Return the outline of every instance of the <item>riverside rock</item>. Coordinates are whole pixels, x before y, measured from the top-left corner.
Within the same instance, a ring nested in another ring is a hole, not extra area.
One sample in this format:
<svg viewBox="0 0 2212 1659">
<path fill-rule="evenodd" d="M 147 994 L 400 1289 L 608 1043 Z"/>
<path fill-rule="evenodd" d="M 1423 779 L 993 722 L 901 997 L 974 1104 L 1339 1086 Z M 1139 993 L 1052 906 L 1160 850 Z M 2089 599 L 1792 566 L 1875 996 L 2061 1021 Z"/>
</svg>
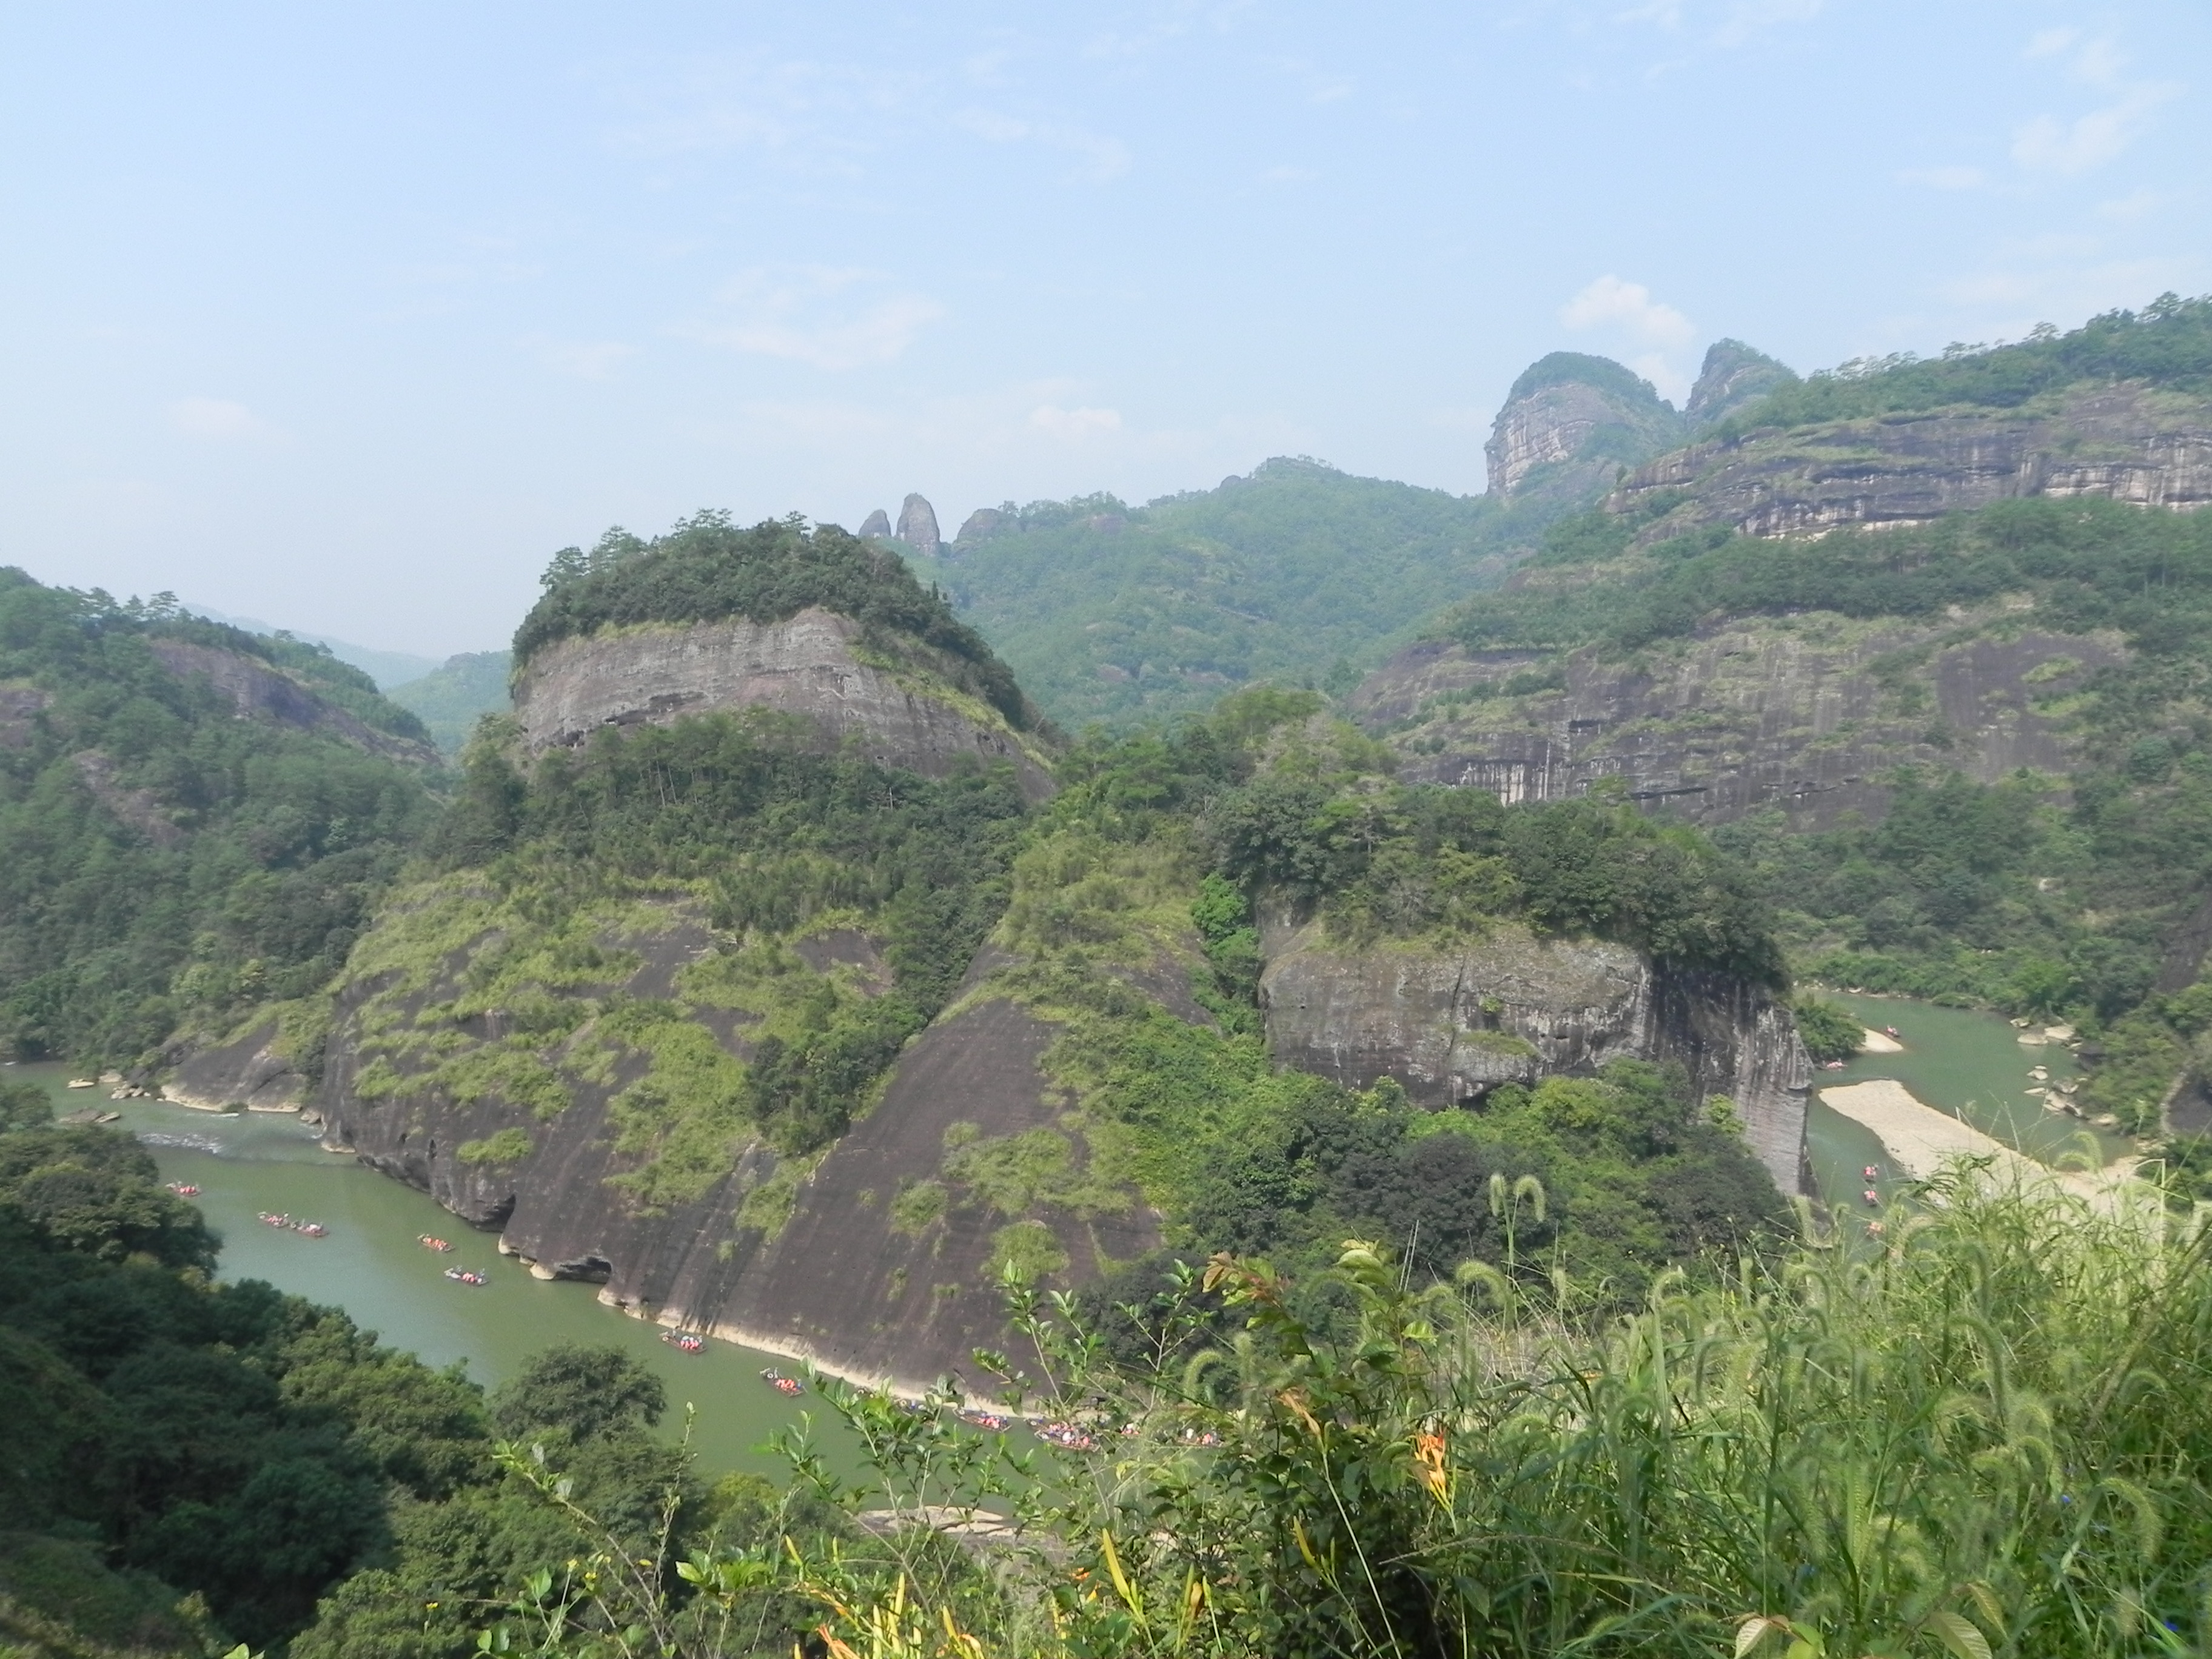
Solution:
<svg viewBox="0 0 2212 1659">
<path fill-rule="evenodd" d="M 1806 1101 L 1812 1068 L 1789 1011 L 1767 989 L 1712 972 L 1667 967 L 1620 944 L 1535 938 L 1518 924 L 1498 923 L 1486 937 L 1436 949 L 1399 943 L 1363 951 L 1331 943 L 1320 924 L 1277 915 L 1264 927 L 1262 990 L 1269 1050 L 1277 1061 L 1360 1090 L 1392 1077 L 1415 1102 L 1437 1109 L 1469 1105 L 1504 1082 L 1530 1084 L 1548 1074 L 1593 1073 L 1615 1058 L 1680 1063 L 1698 1099 L 1723 1096 L 1731 1103 L 1747 1141 L 1784 1194 L 1810 1189 L 1805 1165 Z"/>
</svg>

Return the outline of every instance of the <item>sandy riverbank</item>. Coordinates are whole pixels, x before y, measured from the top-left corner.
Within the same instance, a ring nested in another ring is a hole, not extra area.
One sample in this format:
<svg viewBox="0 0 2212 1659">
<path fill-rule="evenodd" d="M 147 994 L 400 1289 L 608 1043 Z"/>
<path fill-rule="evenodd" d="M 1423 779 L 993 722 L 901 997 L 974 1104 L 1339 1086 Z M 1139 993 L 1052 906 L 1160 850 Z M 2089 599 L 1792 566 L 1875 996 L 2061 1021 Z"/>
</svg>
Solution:
<svg viewBox="0 0 2212 1659">
<path fill-rule="evenodd" d="M 1883 1032 L 1869 1027 L 1863 1030 L 1862 1050 L 1869 1054 L 1894 1054 L 1904 1052 L 1904 1045 Z"/>
<path fill-rule="evenodd" d="M 1915 1180 L 1927 1179 L 1948 1161 L 1961 1157 L 1991 1158 L 1992 1172 L 2001 1182 L 2027 1185 L 2048 1181 L 2092 1201 L 2109 1201 L 2130 1174 L 2133 1160 L 2124 1160 L 2097 1171 L 2061 1170 L 2039 1164 L 1968 1124 L 1923 1103 L 1896 1080 L 1877 1079 L 1822 1090 L 1820 1101 L 1873 1132 L 1881 1140 L 1894 1171 Z"/>
</svg>

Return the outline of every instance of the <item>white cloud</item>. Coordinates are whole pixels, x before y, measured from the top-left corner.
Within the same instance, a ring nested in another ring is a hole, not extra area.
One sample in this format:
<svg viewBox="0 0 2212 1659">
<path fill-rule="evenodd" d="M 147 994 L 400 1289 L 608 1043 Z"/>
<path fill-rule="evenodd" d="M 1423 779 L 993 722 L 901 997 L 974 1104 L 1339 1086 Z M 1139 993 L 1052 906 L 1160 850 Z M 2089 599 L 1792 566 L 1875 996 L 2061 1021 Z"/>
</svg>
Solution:
<svg viewBox="0 0 2212 1659">
<path fill-rule="evenodd" d="M 903 354 L 921 330 L 945 313 L 938 302 L 920 295 L 892 295 L 855 307 L 842 297 L 848 289 L 878 282 L 872 273 L 846 269 L 811 267 L 747 272 L 728 286 L 720 297 L 738 313 L 732 320 L 702 325 L 688 331 L 694 337 L 743 352 L 799 362 L 831 373 L 893 362 Z"/>
<path fill-rule="evenodd" d="M 2014 161 L 2026 170 L 2068 178 L 2078 176 L 2116 159 L 2139 137 L 2152 111 L 2177 94 L 2180 88 L 2173 83 L 2128 83 L 2124 74 L 2127 60 L 2106 37 L 2087 37 L 2071 27 L 2043 30 L 2031 38 L 2024 52 L 2029 58 L 2067 58 L 2066 72 L 2071 80 L 2117 96 L 2117 101 L 2069 120 L 2045 113 L 2015 128 L 2011 152 Z"/>
<path fill-rule="evenodd" d="M 1121 416 L 1116 410 L 1087 407 L 1065 409 L 1049 404 L 1038 405 L 1029 416 L 1030 425 L 1054 437 L 1065 440 L 1078 441 L 1101 434 L 1119 432 L 1122 426 Z"/>
<path fill-rule="evenodd" d="M 2095 210 L 2100 217 L 2120 222 L 2130 222 L 2143 216 L 2173 200 L 2167 194 L 2146 186 L 2140 186 L 2127 195 L 2100 203 Z"/>
<path fill-rule="evenodd" d="M 617 342 L 580 343 L 538 342 L 535 346 L 538 356 L 547 368 L 563 374 L 586 380 L 610 380 L 623 362 L 634 354 L 633 347 Z"/>
<path fill-rule="evenodd" d="M 1931 167 L 1904 170 L 1897 174 L 1899 182 L 1945 191 L 1959 191 L 1977 188 L 1985 181 L 1985 176 L 1981 168 L 1965 165 L 1948 165 Z"/>
<path fill-rule="evenodd" d="M 234 401 L 203 397 L 186 397 L 170 404 L 167 412 L 173 428 L 189 436 L 219 441 L 231 441 L 265 434 L 269 429 L 244 405 Z"/>
<path fill-rule="evenodd" d="M 2117 104 L 2067 121 L 2045 114 L 2016 129 L 2011 152 L 2014 160 L 2024 168 L 2068 177 L 2078 176 L 2118 157 L 2138 137 L 2150 112 L 2173 94 L 2174 88 L 2153 86 L 2136 88 Z"/>
<path fill-rule="evenodd" d="M 953 126 L 993 143 L 1032 143 L 1078 155 L 1086 163 L 1077 175 L 1090 182 L 1103 183 L 1129 171 L 1130 152 L 1120 140 L 1080 129 L 1049 123 L 1034 122 L 991 111 L 971 108 L 956 113 L 951 118 Z"/>
<path fill-rule="evenodd" d="M 1825 0 L 1739 0 L 1714 37 L 1716 43 L 1724 46 L 1741 46 L 1766 30 L 1786 24 L 1808 21 L 1820 12 Z"/>
<path fill-rule="evenodd" d="M 1595 279 L 1571 299 L 1559 313 L 1561 323 L 1571 329 L 1583 330 L 1604 326 L 1619 327 L 1638 341 L 1663 348 L 1679 349 L 1690 343 L 1697 333 L 1693 324 L 1675 307 L 1654 301 L 1645 285 L 1626 282 L 1610 273 Z"/>
</svg>

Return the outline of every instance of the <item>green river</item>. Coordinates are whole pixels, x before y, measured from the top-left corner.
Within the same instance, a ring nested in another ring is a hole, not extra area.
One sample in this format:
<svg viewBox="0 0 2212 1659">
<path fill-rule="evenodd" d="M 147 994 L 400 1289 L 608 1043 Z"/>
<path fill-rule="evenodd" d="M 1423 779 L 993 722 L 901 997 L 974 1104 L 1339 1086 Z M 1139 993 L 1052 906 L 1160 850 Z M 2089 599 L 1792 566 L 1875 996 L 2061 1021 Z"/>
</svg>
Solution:
<svg viewBox="0 0 2212 1659">
<path fill-rule="evenodd" d="M 358 1325 L 438 1367 L 462 1361 L 473 1379 L 492 1387 L 516 1373 L 532 1353 L 558 1341 L 617 1345 L 664 1379 L 672 1405 L 665 1429 L 678 1431 L 685 1402 L 697 1408 L 692 1437 L 702 1470 L 782 1473 L 782 1461 L 759 1449 L 773 1432 L 808 1415 L 829 1462 L 848 1479 L 858 1471 L 857 1444 L 834 1413 L 811 1396 L 791 1401 L 760 1380 L 763 1367 L 792 1363 L 718 1341 L 699 1355 L 684 1355 L 660 1340 L 658 1328 L 599 1304 L 593 1285 L 534 1279 L 519 1262 L 499 1255 L 493 1235 L 473 1230 L 423 1194 L 318 1146 L 317 1132 L 288 1114 L 216 1114 L 153 1101 L 109 1102 L 107 1089 L 67 1091 L 64 1067 L 24 1064 L 0 1073 L 45 1084 L 61 1113 L 94 1106 L 116 1112 L 155 1155 L 165 1181 L 198 1186 L 198 1204 L 223 1238 L 218 1276 L 225 1279 L 259 1279 L 319 1304 L 343 1308 Z M 324 1224 L 329 1237 L 317 1239 L 258 1222 L 264 1211 Z M 487 1276 L 489 1286 L 471 1289 L 443 1278 L 447 1267 L 470 1269 Z M 425 1233 L 452 1243 L 451 1254 L 433 1253 L 417 1242 Z"/>
<path fill-rule="evenodd" d="M 759 1449 L 773 1431 L 808 1414 L 830 1461 L 848 1475 L 857 1469 L 857 1449 L 843 1426 L 817 1401 L 778 1395 L 757 1375 L 774 1358 L 715 1341 L 702 1356 L 684 1356 L 660 1340 L 658 1328 L 600 1304 L 591 1285 L 538 1280 L 425 1194 L 319 1148 L 315 1132 L 286 1114 L 213 1114 L 155 1102 L 107 1102 L 106 1089 L 67 1091 L 61 1066 L 10 1066 L 12 1075 L 44 1083 L 63 1112 L 94 1105 L 112 1110 L 153 1150 L 165 1180 L 198 1186 L 198 1202 L 222 1236 L 222 1278 L 259 1279 L 315 1302 L 343 1308 L 359 1324 L 436 1366 L 463 1361 L 471 1376 L 490 1387 L 514 1374 L 532 1352 L 560 1340 L 618 1344 L 665 1379 L 672 1407 L 696 1406 L 694 1441 L 705 1469 L 780 1472 L 781 1462 Z M 1840 1071 L 1816 1073 L 1815 1087 L 1893 1077 L 1924 1103 L 2045 1158 L 2088 1134 L 2077 1120 L 2047 1112 L 2027 1090 L 2031 1066 L 2045 1065 L 2055 1080 L 2073 1074 L 2072 1057 L 2060 1044 L 2030 1048 L 1997 1017 L 1875 997 L 1838 998 L 1870 1027 L 1898 1026 L 1905 1053 L 1862 1056 Z M 1848 1204 L 1863 1187 L 1862 1167 L 1887 1162 L 1875 1135 L 1814 1099 L 1808 1127 L 1813 1168 L 1824 1195 Z M 262 1211 L 316 1220 L 331 1231 L 320 1240 L 258 1223 Z M 443 1279 L 449 1266 L 475 1270 L 491 1282 L 477 1290 Z M 452 1254 L 434 1254 L 416 1242 L 425 1233 L 451 1241 Z M 2120 1143 L 2089 1140 L 2107 1158 Z"/>
<path fill-rule="evenodd" d="M 1896 1026 L 1905 1051 L 1888 1054 L 1863 1054 L 1838 1071 L 1816 1071 L 1808 1115 L 1808 1144 L 1814 1172 L 1823 1198 L 1846 1204 L 1866 1186 L 1860 1171 L 1870 1164 L 1883 1170 L 1877 1184 L 1887 1192 L 1890 1181 L 1885 1151 L 1873 1133 L 1824 1104 L 1816 1097 L 1821 1089 L 1874 1079 L 1896 1079 L 1920 1101 L 2045 1162 L 2068 1152 L 2088 1152 L 2100 1164 L 2127 1148 L 2124 1140 L 2094 1132 L 2077 1118 L 2049 1110 L 2026 1090 L 2035 1085 L 2030 1068 L 2045 1066 L 2052 1083 L 2070 1079 L 2078 1072 L 2070 1052 L 2060 1042 L 2030 1047 L 2007 1021 L 1989 1013 L 1943 1008 L 1895 998 L 1826 994 L 1874 1030 Z"/>
</svg>

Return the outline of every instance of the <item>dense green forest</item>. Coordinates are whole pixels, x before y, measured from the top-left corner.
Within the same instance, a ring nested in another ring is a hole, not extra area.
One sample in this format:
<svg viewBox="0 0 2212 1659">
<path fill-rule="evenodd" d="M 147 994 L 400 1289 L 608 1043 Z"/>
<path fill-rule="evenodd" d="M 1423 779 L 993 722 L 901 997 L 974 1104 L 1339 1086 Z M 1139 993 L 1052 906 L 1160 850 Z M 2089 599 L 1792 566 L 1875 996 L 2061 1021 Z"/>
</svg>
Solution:
<svg viewBox="0 0 2212 1659">
<path fill-rule="evenodd" d="M 2185 390 L 2212 391 L 2212 295 L 2185 300 L 2169 293 L 2136 313 L 2119 309 L 2094 318 L 2079 329 L 2064 332 L 2045 325 L 2023 341 L 1997 347 L 1959 344 L 1936 359 L 1917 359 L 1909 353 L 1860 361 L 1784 386 L 1718 424 L 1714 435 L 1726 441 L 1753 430 L 1959 406 L 2010 409 L 2079 381 L 2140 379 Z"/>
<path fill-rule="evenodd" d="M 1264 680 L 1345 692 L 1424 619 L 1474 588 L 1493 583 L 1540 534 L 1557 507 L 1508 507 L 1497 501 L 1348 476 L 1313 460 L 1278 459 L 1218 487 L 1130 507 L 1108 495 L 1004 507 L 988 537 L 957 544 L 930 568 L 969 621 L 992 643 L 1053 720 L 1071 732 L 1097 720 L 1118 726 L 1201 710 L 1237 685 Z"/>
<path fill-rule="evenodd" d="M 425 734 L 414 715 L 380 699 L 367 676 L 312 646 L 253 635 L 185 615 L 164 595 L 148 604 L 46 587 L 11 568 L 0 571 L 0 843 L 9 854 L 0 873 L 0 1046 L 21 1057 L 64 1056 L 88 1065 L 134 1063 L 181 1028 L 218 1029 L 264 999 L 300 995 L 328 980 L 365 927 L 376 899 L 436 815 Z M 173 672 L 155 653 L 166 642 L 225 653 L 300 687 L 307 708 L 338 711 L 364 738 L 347 737 L 337 717 L 312 726 L 273 718 L 239 719 L 233 698 L 199 674 Z"/>
</svg>

